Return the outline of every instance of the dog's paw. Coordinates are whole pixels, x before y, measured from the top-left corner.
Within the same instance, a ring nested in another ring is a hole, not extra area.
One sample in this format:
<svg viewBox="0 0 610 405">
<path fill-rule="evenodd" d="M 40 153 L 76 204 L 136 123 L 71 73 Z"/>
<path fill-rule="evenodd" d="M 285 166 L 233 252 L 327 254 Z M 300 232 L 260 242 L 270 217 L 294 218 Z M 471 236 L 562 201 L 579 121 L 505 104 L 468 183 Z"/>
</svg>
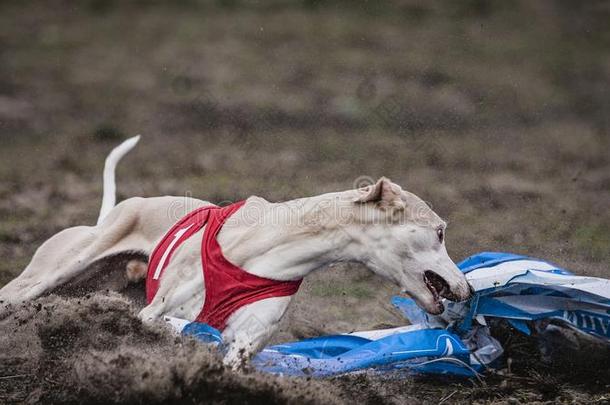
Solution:
<svg viewBox="0 0 610 405">
<path fill-rule="evenodd" d="M 136 283 L 142 280 L 146 277 L 147 273 L 147 267 L 148 267 L 146 263 L 139 260 L 130 260 L 126 266 L 126 274 L 127 280 L 131 283 Z"/>
</svg>

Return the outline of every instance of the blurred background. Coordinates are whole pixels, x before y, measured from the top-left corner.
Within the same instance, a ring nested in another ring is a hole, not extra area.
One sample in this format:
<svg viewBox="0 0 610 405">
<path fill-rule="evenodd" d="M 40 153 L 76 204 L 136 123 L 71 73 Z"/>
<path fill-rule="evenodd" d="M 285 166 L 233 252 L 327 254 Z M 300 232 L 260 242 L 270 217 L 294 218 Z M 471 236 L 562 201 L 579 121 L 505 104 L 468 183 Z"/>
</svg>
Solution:
<svg viewBox="0 0 610 405">
<path fill-rule="evenodd" d="M 600 1 L 396 1 L 267 0 L 167 1 L 119 0 L 57 1 L 0 1 L 0 286 L 21 272 L 40 243 L 67 226 L 95 223 L 101 200 L 101 176 L 104 158 L 113 146 L 131 135 L 143 134 L 141 143 L 118 167 L 119 196 L 188 195 L 217 202 L 257 195 L 276 201 L 352 188 L 358 178 L 386 176 L 430 203 L 436 212 L 450 222 L 446 246 L 455 261 L 482 250 L 509 251 L 548 259 L 580 274 L 610 277 L 610 91 L 610 2 Z M 388 298 L 397 290 L 355 264 L 321 270 L 307 281 L 276 340 L 403 323 L 390 307 Z"/>
</svg>

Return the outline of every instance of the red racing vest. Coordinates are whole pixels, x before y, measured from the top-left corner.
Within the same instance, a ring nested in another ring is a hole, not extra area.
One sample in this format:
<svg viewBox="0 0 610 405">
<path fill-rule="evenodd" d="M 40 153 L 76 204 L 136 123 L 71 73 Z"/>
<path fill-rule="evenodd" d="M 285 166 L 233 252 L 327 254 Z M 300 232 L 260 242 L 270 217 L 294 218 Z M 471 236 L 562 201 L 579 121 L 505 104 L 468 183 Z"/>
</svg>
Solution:
<svg viewBox="0 0 610 405">
<path fill-rule="evenodd" d="M 156 246 L 149 260 L 146 281 L 146 297 L 149 305 L 157 293 L 160 280 L 171 259 L 172 255 L 179 246 L 205 226 L 201 247 L 201 253 L 205 290 L 205 297 L 203 307 L 195 321 L 208 324 L 222 332 L 226 326 L 227 319 L 241 307 L 267 298 L 289 296 L 296 293 L 302 281 L 301 279 L 292 281 L 280 281 L 261 277 L 251 274 L 229 262 L 224 256 L 216 238 L 225 221 L 245 203 L 243 201 L 223 207 L 211 205 L 197 209 L 186 215 L 171 228 Z"/>
</svg>

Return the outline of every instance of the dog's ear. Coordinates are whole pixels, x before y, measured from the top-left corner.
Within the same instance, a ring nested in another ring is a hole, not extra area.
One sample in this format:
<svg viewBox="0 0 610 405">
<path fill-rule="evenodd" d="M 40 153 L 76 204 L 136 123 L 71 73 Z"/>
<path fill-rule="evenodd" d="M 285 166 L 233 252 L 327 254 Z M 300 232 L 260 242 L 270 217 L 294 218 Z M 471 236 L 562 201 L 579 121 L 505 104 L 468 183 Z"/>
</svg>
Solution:
<svg viewBox="0 0 610 405">
<path fill-rule="evenodd" d="M 375 184 L 359 189 L 361 195 L 354 201 L 358 203 L 366 203 L 371 202 L 379 204 L 380 207 L 393 207 L 404 208 L 405 204 L 401 197 L 401 187 L 393 183 L 388 179 L 382 176 Z"/>
</svg>

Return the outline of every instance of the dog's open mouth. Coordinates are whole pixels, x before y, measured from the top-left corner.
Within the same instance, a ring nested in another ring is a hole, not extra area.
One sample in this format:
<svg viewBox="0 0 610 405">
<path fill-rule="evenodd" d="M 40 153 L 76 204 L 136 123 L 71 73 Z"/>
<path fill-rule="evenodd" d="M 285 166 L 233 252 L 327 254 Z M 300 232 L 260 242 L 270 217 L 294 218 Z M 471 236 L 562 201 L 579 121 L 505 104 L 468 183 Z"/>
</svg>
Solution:
<svg viewBox="0 0 610 405">
<path fill-rule="evenodd" d="M 444 310 L 444 306 L 441 301 L 441 298 L 445 298 L 454 301 L 459 301 L 458 297 L 452 292 L 447 281 L 441 276 L 430 270 L 424 271 L 424 280 L 427 287 L 433 296 L 435 305 L 438 307 L 439 313 Z"/>
</svg>

